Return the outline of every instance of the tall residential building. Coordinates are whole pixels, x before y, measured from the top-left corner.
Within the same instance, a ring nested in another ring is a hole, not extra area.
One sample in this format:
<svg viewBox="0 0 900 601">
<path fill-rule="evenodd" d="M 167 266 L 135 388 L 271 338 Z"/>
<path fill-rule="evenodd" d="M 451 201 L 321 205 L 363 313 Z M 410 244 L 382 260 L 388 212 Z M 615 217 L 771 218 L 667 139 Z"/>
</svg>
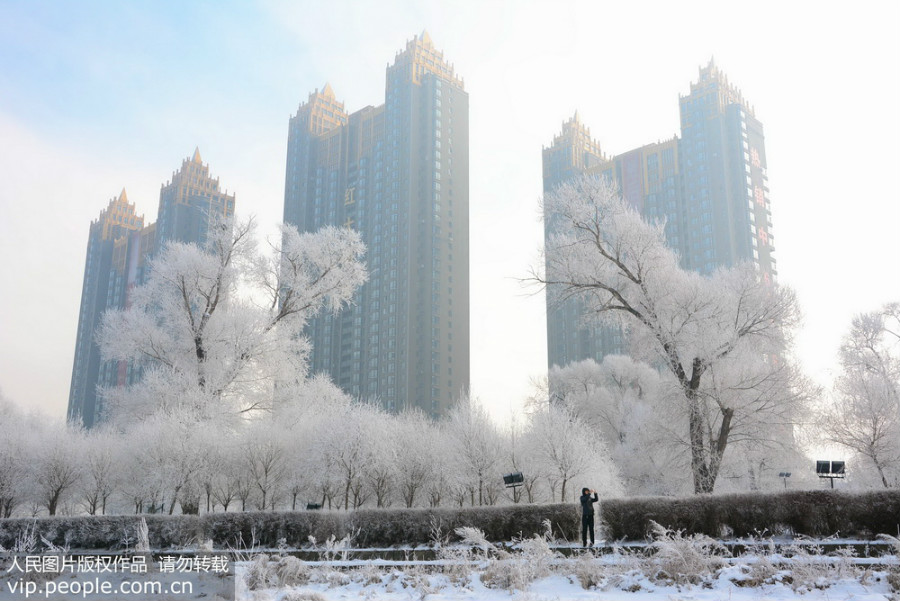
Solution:
<svg viewBox="0 0 900 601">
<path fill-rule="evenodd" d="M 310 94 L 289 122 L 284 221 L 310 232 L 330 224 L 358 229 L 367 247 L 366 260 L 371 278 L 355 296 L 354 304 L 337 315 L 318 315 L 306 328 L 312 343 L 311 370 L 328 373 L 337 385 L 355 397 L 376 400 L 392 412 L 415 406 L 434 417 L 444 414 L 458 395 L 469 387 L 468 98 L 462 82 L 434 46 L 426 32 L 407 43 L 387 68 L 385 104 L 348 113 L 329 85 Z"/>
<path fill-rule="evenodd" d="M 184 159 L 180 170 L 173 173 L 171 181 L 161 186 L 156 233 L 158 246 L 167 241 L 175 241 L 193 243 L 202 245 L 206 243 L 208 230 L 219 220 L 231 217 L 234 212 L 234 194 L 230 195 L 220 189 L 219 179 L 210 177 L 208 165 L 204 165 L 197 147 L 191 159 Z"/>
<path fill-rule="evenodd" d="M 743 261 L 754 261 L 765 279 L 770 280 L 776 275 L 771 218 L 768 196 L 763 126 L 756 118 L 753 109 L 711 60 L 707 67 L 701 68 L 698 82 L 690 84 L 690 95 L 680 97 L 681 131 L 680 153 L 682 169 L 685 236 L 680 248 L 685 266 L 703 273 L 709 273 L 719 266 L 728 267 Z"/>
<path fill-rule="evenodd" d="M 547 288 L 547 338 L 549 367 L 556 365 L 563 366 L 589 357 L 599 359 L 606 355 L 618 352 L 621 347 L 621 333 L 618 328 L 597 325 L 586 321 L 583 314 L 583 305 L 576 299 L 560 300 L 552 297 L 553 289 Z M 580 121 L 577 111 L 572 118 L 563 123 L 562 132 L 554 138 L 552 145 L 543 149 L 543 184 L 544 194 L 549 194 L 558 186 L 566 181 L 585 173 L 591 172 L 599 166 L 609 164 L 609 160 L 603 153 L 598 142 L 591 137 L 590 130 Z M 545 243 L 554 226 L 551 222 L 545 222 Z"/>
<path fill-rule="evenodd" d="M 105 309 L 121 307 L 121 299 L 117 297 L 114 282 L 110 276 L 115 246 L 118 240 L 128 239 L 131 234 L 140 232 L 143 227 L 143 216 L 136 215 L 134 203 L 129 203 L 124 188 L 118 198 L 113 198 L 108 205 L 90 225 L 83 281 L 83 288 L 80 308 L 68 409 L 68 420 L 79 421 L 87 428 L 95 425 L 99 408 L 97 390 L 97 384 L 101 367 L 100 350 L 93 336 Z"/>
<path fill-rule="evenodd" d="M 210 177 L 208 165 L 203 165 L 198 148 L 191 159 L 185 159 L 180 170 L 174 173 L 171 181 L 161 187 L 158 222 L 144 226 L 144 218 L 136 215 L 123 190 L 119 198 L 112 201 L 90 228 L 71 386 L 67 414 L 68 420 L 90 428 L 104 420 L 104 408 L 97 388 L 123 386 L 139 380 L 141 373 L 137 367 L 127 362 L 101 361 L 99 348 L 95 341 L 96 329 L 105 310 L 126 308 L 129 304 L 131 288 L 145 281 L 153 255 L 168 241 L 204 244 L 210 227 L 222 219 L 233 216 L 235 197 L 219 190 L 219 180 Z"/>
<path fill-rule="evenodd" d="M 548 193 L 565 180 L 580 174 L 594 174 L 616 180 L 623 196 L 648 220 L 665 220 L 667 243 L 679 253 L 682 267 L 706 273 L 744 261 L 754 262 L 765 281 L 774 281 L 776 273 L 767 182 L 763 130 L 752 109 L 712 61 L 700 69 L 699 82 L 691 84 L 691 94 L 680 97 L 682 135 L 606 158 L 576 116 L 563 124 L 563 131 L 543 153 L 544 193 Z M 548 363 L 550 367 L 591 358 L 600 362 L 605 355 L 624 352 L 625 342 L 621 329 L 587 324 L 578 301 L 554 302 L 548 289 Z M 545 223 L 547 235 L 553 224 Z"/>
</svg>

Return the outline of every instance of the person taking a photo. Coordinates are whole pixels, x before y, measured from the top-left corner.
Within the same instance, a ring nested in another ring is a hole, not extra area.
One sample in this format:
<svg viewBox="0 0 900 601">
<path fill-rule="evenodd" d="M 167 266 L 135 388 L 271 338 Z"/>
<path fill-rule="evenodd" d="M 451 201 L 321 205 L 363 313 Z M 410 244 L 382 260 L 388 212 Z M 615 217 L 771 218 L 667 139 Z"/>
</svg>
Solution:
<svg viewBox="0 0 900 601">
<path fill-rule="evenodd" d="M 594 523 L 594 508 L 593 504 L 599 501 L 597 491 L 584 487 L 580 499 L 582 510 L 582 536 L 583 546 L 587 547 L 588 532 L 590 536 L 591 547 L 595 544 Z"/>
</svg>

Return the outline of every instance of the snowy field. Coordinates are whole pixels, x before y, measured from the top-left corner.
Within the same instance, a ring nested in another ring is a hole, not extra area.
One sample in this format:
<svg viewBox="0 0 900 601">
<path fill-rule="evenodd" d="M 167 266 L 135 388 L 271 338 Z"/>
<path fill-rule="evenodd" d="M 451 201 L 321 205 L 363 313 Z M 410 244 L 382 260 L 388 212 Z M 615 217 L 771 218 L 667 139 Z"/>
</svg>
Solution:
<svg viewBox="0 0 900 601">
<path fill-rule="evenodd" d="M 751 558 L 745 558 L 748 562 L 723 568 L 697 584 L 660 583 L 637 571 L 609 576 L 587 589 L 582 585 L 575 565 L 535 580 L 523 589 L 489 588 L 482 580 L 486 571 L 474 570 L 466 577 L 459 578 L 418 568 L 406 569 L 383 569 L 373 566 L 350 570 L 315 570 L 307 584 L 249 590 L 246 579 L 247 563 L 238 567 L 237 601 L 324 601 L 357 599 L 451 601 L 505 601 L 511 599 L 533 601 L 580 600 L 627 601 L 664 600 L 705 601 L 786 599 L 821 600 L 887 601 L 900 598 L 897 593 L 892 593 L 887 570 L 859 568 L 853 575 L 829 576 L 825 573 L 809 582 L 798 584 L 795 574 L 791 568 L 780 569 L 768 583 L 751 583 L 754 570 Z"/>
<path fill-rule="evenodd" d="M 683 537 L 680 533 L 670 531 L 642 549 L 620 549 L 604 555 L 578 551 L 566 558 L 541 537 L 520 540 L 514 549 L 497 547 L 479 537 L 475 529 L 467 544 L 440 548 L 434 561 L 353 560 L 351 552 L 336 553 L 323 561 L 305 562 L 289 555 L 260 555 L 236 565 L 236 601 L 325 601 L 352 599 L 455 601 L 496 601 L 514 599 L 533 601 L 579 600 L 640 601 L 653 599 L 695 601 L 790 599 L 819 600 L 900 601 L 900 567 L 895 547 L 888 556 L 860 557 L 851 545 L 824 554 L 822 545 L 806 540 L 777 547 L 769 540 L 752 541 L 743 555 L 734 558 L 719 542 L 704 536 Z"/>
</svg>

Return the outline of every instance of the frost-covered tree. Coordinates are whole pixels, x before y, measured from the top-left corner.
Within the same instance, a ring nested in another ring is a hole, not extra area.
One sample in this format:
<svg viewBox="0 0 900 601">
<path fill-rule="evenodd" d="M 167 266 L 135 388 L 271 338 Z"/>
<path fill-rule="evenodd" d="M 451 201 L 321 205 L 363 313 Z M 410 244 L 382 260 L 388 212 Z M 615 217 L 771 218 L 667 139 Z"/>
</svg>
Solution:
<svg viewBox="0 0 900 601">
<path fill-rule="evenodd" d="M 548 398 L 555 404 L 564 406 L 602 437 L 627 493 L 631 495 L 671 495 L 684 492 L 684 470 L 686 455 L 681 444 L 681 430 L 672 429 L 669 405 L 663 393 L 664 383 L 660 373 L 645 363 L 623 355 L 608 355 L 599 364 L 590 359 L 572 363 L 564 367 L 555 366 L 550 370 Z"/>
<path fill-rule="evenodd" d="M 286 487 L 291 499 L 291 507 L 297 507 L 298 500 L 320 503 L 330 508 L 334 503 L 341 485 L 337 472 L 329 463 L 332 458 L 330 446 L 321 442 L 330 438 L 332 429 L 341 429 L 340 416 L 350 411 L 351 399 L 331 382 L 326 376 L 320 374 L 309 379 L 304 386 L 292 389 L 291 393 L 281 397 L 272 418 L 288 433 L 284 440 L 287 450 L 289 468 L 286 477 Z M 285 393 L 285 388 L 279 387 L 278 393 Z"/>
<path fill-rule="evenodd" d="M 393 415 L 379 411 L 373 416 L 372 421 L 369 425 L 372 433 L 370 439 L 371 449 L 373 460 L 366 473 L 364 483 L 372 493 L 377 507 L 389 507 L 395 498 L 397 483 L 397 471 L 399 447 L 407 444 L 407 440 L 401 435 L 398 418 Z"/>
<path fill-rule="evenodd" d="M 241 466 L 240 449 L 233 439 L 220 441 L 213 448 L 204 479 L 204 490 L 208 493 L 207 505 L 207 511 L 211 511 L 217 506 L 221 506 L 223 512 L 227 512 L 237 497 Z"/>
<path fill-rule="evenodd" d="M 797 467 L 805 464 L 806 459 L 801 459 L 794 435 L 794 428 L 808 412 L 809 400 L 817 395 L 817 389 L 785 355 L 765 354 L 771 347 L 750 344 L 737 349 L 708 370 L 700 392 L 704 401 L 705 421 L 712 424 L 723 416 L 726 409 L 733 409 L 727 432 L 727 445 L 735 447 L 730 459 L 722 452 L 719 466 L 720 470 L 727 467 L 733 490 L 756 490 L 779 483 L 775 475 L 780 471 L 798 471 Z"/>
<path fill-rule="evenodd" d="M 173 515 L 176 505 L 180 505 L 182 513 L 198 514 L 202 489 L 202 475 L 211 454 L 209 440 L 224 434 L 216 429 L 199 427 L 190 412 L 176 412 L 169 414 L 159 414 L 143 420 L 129 429 L 127 435 L 128 470 L 123 485 L 134 504 L 136 512 L 166 512 Z"/>
<path fill-rule="evenodd" d="M 9 518 L 20 504 L 25 500 L 27 489 L 27 477 L 30 472 L 27 452 L 29 448 L 26 441 L 28 436 L 24 417 L 10 401 L 6 400 L 0 391 L 0 518 Z"/>
<path fill-rule="evenodd" d="M 446 421 L 446 430 L 452 451 L 451 460 L 458 476 L 458 480 L 467 491 L 471 505 L 483 505 L 490 502 L 486 489 L 490 481 L 495 481 L 500 478 L 502 471 L 501 461 L 504 455 L 504 442 L 500 433 L 482 406 L 468 395 L 464 393 L 451 410 Z"/>
<path fill-rule="evenodd" d="M 121 437 L 118 432 L 100 427 L 84 433 L 83 448 L 83 463 L 84 477 L 80 480 L 79 489 L 82 505 L 89 515 L 106 515 L 108 502 L 118 485 L 120 477 L 120 465 Z"/>
<path fill-rule="evenodd" d="M 448 433 L 447 422 L 434 424 L 431 431 L 433 435 L 431 442 L 431 455 L 432 469 L 430 477 L 426 481 L 424 491 L 427 497 L 429 507 L 439 507 L 444 503 L 452 498 L 454 490 L 463 488 L 459 483 L 459 472 L 452 466 L 455 462 L 452 456 L 453 450 L 453 443 Z"/>
<path fill-rule="evenodd" d="M 428 485 L 436 475 L 442 439 L 441 432 L 433 422 L 419 410 L 410 410 L 396 416 L 396 439 L 399 443 L 395 445 L 394 457 L 395 461 L 394 472 L 400 496 L 407 508 L 415 506 L 417 501 L 424 497 Z"/>
<path fill-rule="evenodd" d="M 833 403 L 822 423 L 825 439 L 843 446 L 863 458 L 875 471 L 882 486 L 886 488 L 900 486 L 900 303 L 891 303 L 877 311 L 860 314 L 853 319 L 850 331 L 844 338 L 840 351 L 841 371 L 834 384 Z"/>
<path fill-rule="evenodd" d="M 505 497 L 514 504 L 523 503 L 549 502 L 552 497 L 546 470 L 539 455 L 537 447 L 531 439 L 533 417 L 547 411 L 549 405 L 548 400 L 549 396 L 546 377 L 532 379 L 532 385 L 534 389 L 525 402 L 525 411 L 511 417 L 505 428 L 504 436 L 505 440 L 503 457 L 501 461 L 503 475 L 510 473 L 520 473 L 522 477 L 521 486 L 511 486 L 505 489 Z"/>
<path fill-rule="evenodd" d="M 324 307 L 336 311 L 349 302 L 356 288 L 366 280 L 366 270 L 360 259 L 365 250 L 358 233 L 347 228 L 326 227 L 315 233 L 300 233 L 290 225 L 282 229 L 282 241 L 268 252 L 258 252 L 252 220 L 238 225 L 223 224 L 214 229 L 205 248 L 192 244 L 168 243 L 152 262 L 147 282 L 134 290 L 130 307 L 105 313 L 97 339 L 105 360 L 130 361 L 144 368 L 142 381 L 124 390 L 107 391 L 114 403 L 128 403 L 128 416 L 187 408 L 201 419 L 271 407 L 276 382 L 285 387 L 306 375 L 307 340 L 301 332 L 308 319 Z"/>
<path fill-rule="evenodd" d="M 534 494 L 541 475 L 535 467 L 536 463 L 529 456 L 529 447 L 524 443 L 523 426 L 517 415 L 513 414 L 507 426 L 506 464 L 510 473 L 520 473 L 523 479 L 521 485 L 507 488 L 506 495 L 514 503 L 518 503 L 525 497 L 529 503 L 534 502 Z"/>
<path fill-rule="evenodd" d="M 37 434 L 29 442 L 32 447 L 30 470 L 34 487 L 34 502 L 47 510 L 50 516 L 56 515 L 59 508 L 75 491 L 79 481 L 83 477 L 81 431 L 62 424 L 53 423 L 31 434 Z"/>
<path fill-rule="evenodd" d="M 665 245 L 664 224 L 649 224 L 619 196 L 614 184 L 603 178 L 584 177 L 565 184 L 544 198 L 544 214 L 555 230 L 546 240 L 545 272 L 536 274 L 533 280 L 548 287 L 552 299 L 578 298 L 590 316 L 624 325 L 635 342 L 635 347 L 649 351 L 648 361 L 663 365 L 675 382 L 672 415 L 684 415 L 684 439 L 688 444 L 694 491 L 702 494 L 713 490 L 726 449 L 730 443 L 736 415 L 778 408 L 779 402 L 742 405 L 746 397 L 714 394 L 723 386 L 707 387 L 712 376 L 724 363 L 741 352 L 745 357 L 757 354 L 768 360 L 757 364 L 763 374 L 738 374 L 733 381 L 756 382 L 784 359 L 786 345 L 785 334 L 798 319 L 795 298 L 789 289 L 764 283 L 750 264 L 720 270 L 706 276 L 680 268 L 676 254 Z"/>
<path fill-rule="evenodd" d="M 564 502 L 577 500 L 581 487 L 570 485 L 573 479 L 591 480 L 589 487 L 607 494 L 614 494 L 620 491 L 618 479 L 601 436 L 590 428 L 569 410 L 561 405 L 551 404 L 547 408 L 532 415 L 530 428 L 525 437 L 525 445 L 532 448 L 530 456 L 536 460 L 533 467 L 547 479 L 551 493 L 551 502 Z"/>
<path fill-rule="evenodd" d="M 611 445 L 625 444 L 629 437 L 637 435 L 641 425 L 645 424 L 642 407 L 656 403 L 660 393 L 660 374 L 646 364 L 624 355 L 609 355 L 599 364 L 590 359 L 570 364 L 564 367 L 554 366 L 550 372 L 550 400 L 561 402 L 585 422 L 601 431 L 605 440 Z"/>
<path fill-rule="evenodd" d="M 377 441 L 379 426 L 383 421 L 380 409 L 368 404 L 355 403 L 341 408 L 333 412 L 317 437 L 318 456 L 321 461 L 320 467 L 328 470 L 339 485 L 338 489 L 343 509 L 358 508 L 365 500 L 365 479 L 370 469 L 376 464 L 377 454 L 380 446 Z"/>
<path fill-rule="evenodd" d="M 244 470 L 253 484 L 257 500 L 257 510 L 274 509 L 274 502 L 287 474 L 288 469 L 284 443 L 277 432 L 273 433 L 272 424 L 256 425 L 247 434 L 242 449 L 242 457 L 244 465 Z"/>
<path fill-rule="evenodd" d="M 135 514 L 146 513 L 158 513 L 164 510 L 163 498 L 165 482 L 165 471 L 154 463 L 155 459 L 146 451 L 154 441 L 154 434 L 151 428 L 138 427 L 130 430 L 124 438 L 122 455 L 119 459 L 122 471 L 119 486 L 119 492 L 130 505 Z"/>
</svg>

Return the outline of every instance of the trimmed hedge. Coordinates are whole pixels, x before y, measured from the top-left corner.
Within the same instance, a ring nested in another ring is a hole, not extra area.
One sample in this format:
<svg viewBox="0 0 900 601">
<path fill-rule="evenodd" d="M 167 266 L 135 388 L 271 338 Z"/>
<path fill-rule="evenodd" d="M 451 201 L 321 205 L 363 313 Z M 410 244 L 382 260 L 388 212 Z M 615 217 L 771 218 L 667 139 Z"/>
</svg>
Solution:
<svg viewBox="0 0 900 601">
<path fill-rule="evenodd" d="M 602 520 L 605 524 L 607 538 L 635 540 L 646 538 L 650 530 L 650 519 L 672 529 L 718 537 L 726 533 L 739 537 L 763 533 L 776 534 L 785 533 L 818 537 L 831 535 L 872 537 L 880 533 L 896 534 L 900 525 L 900 489 L 854 493 L 841 491 L 818 490 L 814 491 L 791 491 L 769 494 L 739 494 L 678 498 L 635 498 L 607 500 L 602 503 Z"/>
<path fill-rule="evenodd" d="M 333 535 L 340 539 L 350 533 L 355 547 L 387 547 L 395 545 L 423 545 L 431 542 L 433 525 L 453 541 L 455 528 L 469 526 L 481 529 L 489 540 L 500 542 L 544 532 L 543 521 L 550 520 L 555 537 L 573 541 L 580 540 L 580 506 L 576 504 L 516 505 L 497 507 L 414 509 L 368 509 L 352 512 L 329 511 L 213 513 L 197 516 L 87 516 L 0 520 L 0 546 L 9 549 L 23 532 L 31 531 L 58 546 L 89 550 L 122 550 L 127 537 L 133 547 L 140 517 L 147 520 L 151 544 L 157 549 L 191 546 L 212 539 L 216 548 L 276 547 L 282 538 L 291 547 L 304 547 L 311 536 L 321 543 Z M 740 537 L 766 532 L 822 537 L 833 535 L 871 537 L 880 533 L 896 534 L 900 525 L 900 489 L 857 493 L 825 490 L 670 498 L 635 498 L 604 500 L 601 506 L 601 520 L 608 540 L 640 540 L 648 537 L 650 519 L 672 529 L 718 537 L 728 534 Z"/>
<path fill-rule="evenodd" d="M 572 504 L 520 505 L 496 507 L 416 509 L 370 509 L 351 512 L 326 511 L 211 513 L 198 516 L 166 516 L 158 515 L 53 517 L 32 519 L 21 518 L 0 520 L 0 546 L 10 549 L 23 532 L 34 530 L 39 542 L 42 536 L 56 546 L 83 549 L 119 550 L 125 547 L 126 536 L 134 546 L 140 516 L 146 518 L 151 543 L 155 549 L 191 546 L 212 538 L 215 548 L 247 548 L 251 546 L 276 547 L 282 538 L 291 547 L 307 546 L 311 535 L 320 543 L 333 535 L 340 539 L 349 534 L 355 547 L 385 547 L 395 545 L 423 545 L 431 542 L 433 525 L 439 527 L 443 535 L 455 539 L 454 529 L 463 526 L 477 527 L 484 531 L 489 540 L 506 541 L 516 537 L 529 537 L 544 531 L 543 520 L 550 520 L 555 536 L 574 540 L 578 535 L 579 522 L 578 508 Z"/>
</svg>

